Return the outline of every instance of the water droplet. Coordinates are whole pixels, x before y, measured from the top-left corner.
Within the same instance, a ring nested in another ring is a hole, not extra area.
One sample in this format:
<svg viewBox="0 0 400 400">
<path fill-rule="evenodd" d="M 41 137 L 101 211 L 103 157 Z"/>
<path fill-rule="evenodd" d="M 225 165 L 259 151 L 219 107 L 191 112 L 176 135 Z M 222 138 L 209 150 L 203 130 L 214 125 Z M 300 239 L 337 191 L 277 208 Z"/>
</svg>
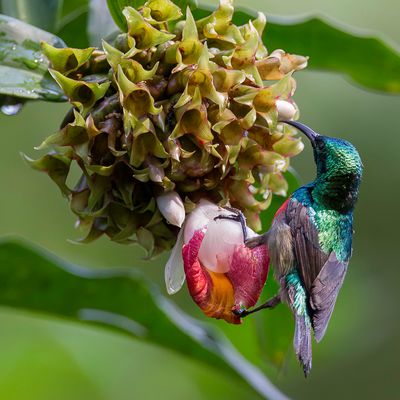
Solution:
<svg viewBox="0 0 400 400">
<path fill-rule="evenodd" d="M 22 58 L 23 63 L 30 69 L 34 69 L 38 68 L 39 64 L 39 61 L 36 59 L 31 60 L 31 59 L 24 58 L 23 60 Z"/>
<path fill-rule="evenodd" d="M 21 103 L 17 104 L 1 105 L 1 112 L 6 115 L 11 116 L 16 115 L 22 108 L 23 104 Z"/>
</svg>

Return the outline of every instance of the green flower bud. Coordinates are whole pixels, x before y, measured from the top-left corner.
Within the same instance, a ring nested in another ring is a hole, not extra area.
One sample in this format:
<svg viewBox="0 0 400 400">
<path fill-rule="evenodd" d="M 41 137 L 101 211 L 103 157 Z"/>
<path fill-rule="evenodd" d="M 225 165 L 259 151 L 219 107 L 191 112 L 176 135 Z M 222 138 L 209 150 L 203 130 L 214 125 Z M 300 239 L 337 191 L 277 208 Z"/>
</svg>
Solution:
<svg viewBox="0 0 400 400">
<path fill-rule="evenodd" d="M 92 55 L 95 48 L 80 49 L 66 48 L 56 48 L 45 42 L 42 42 L 41 45 L 43 52 L 50 61 L 53 69 L 63 74 L 67 75 L 77 70 L 81 67 L 86 63 L 87 63 Z"/>
</svg>

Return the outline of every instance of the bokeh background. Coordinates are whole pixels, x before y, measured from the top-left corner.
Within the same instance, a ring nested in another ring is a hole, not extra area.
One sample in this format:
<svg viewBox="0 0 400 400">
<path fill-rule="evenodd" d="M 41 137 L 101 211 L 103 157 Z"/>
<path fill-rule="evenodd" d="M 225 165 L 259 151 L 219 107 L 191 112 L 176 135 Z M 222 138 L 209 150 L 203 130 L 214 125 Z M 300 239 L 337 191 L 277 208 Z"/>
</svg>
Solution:
<svg viewBox="0 0 400 400">
<path fill-rule="evenodd" d="M 293 355 L 289 355 L 285 368 L 276 372 L 268 368 L 268 375 L 293 399 L 400 399 L 400 323 L 399 319 L 400 289 L 398 211 L 400 188 L 399 152 L 400 136 L 398 117 L 400 110 L 400 97 L 369 92 L 353 85 L 337 74 L 305 71 L 297 74 L 298 88 L 296 100 L 301 110 L 301 120 L 320 132 L 343 137 L 353 142 L 360 151 L 365 167 L 365 172 L 359 204 L 356 210 L 354 252 L 347 278 L 338 300 L 329 329 L 323 342 L 314 346 L 314 367 L 310 377 L 305 380 Z M 7 309 L 0 307 L 0 399 L 14 400 L 81 399 L 117 400 L 134 399 L 252 399 L 258 396 L 222 372 L 208 368 L 192 360 L 156 346 L 146 344 L 100 328 L 94 328 Z M 79 246 L 66 241 L 78 237 L 73 227 L 74 217 L 56 187 L 48 177 L 31 170 L 20 158 L 20 151 L 34 156 L 33 147 L 55 130 L 67 109 L 67 105 L 28 104 L 17 117 L 0 116 L 0 234 L 21 236 L 37 243 L 69 261 L 92 267 L 123 266 L 139 267 L 162 286 L 165 255 L 151 262 L 141 260 L 143 254 L 139 248 L 121 246 L 102 239 L 91 245 Z M 373 31 L 389 40 L 394 48 L 400 41 L 400 28 L 397 20 L 400 13 L 400 2 L 393 0 L 362 0 L 344 1 L 312 0 L 294 1 L 236 0 L 236 4 L 256 9 L 275 16 L 283 15 L 326 14 L 338 24 L 349 24 L 361 31 Z M 309 146 L 293 163 L 304 182 L 310 181 L 315 173 Z M 242 327 L 228 327 L 223 322 L 215 321 L 248 358 L 254 357 L 238 331 Z M 184 289 L 175 299 L 179 304 L 198 318 L 202 317 Z M 249 319 L 245 321 L 249 326 L 255 322 Z"/>
</svg>

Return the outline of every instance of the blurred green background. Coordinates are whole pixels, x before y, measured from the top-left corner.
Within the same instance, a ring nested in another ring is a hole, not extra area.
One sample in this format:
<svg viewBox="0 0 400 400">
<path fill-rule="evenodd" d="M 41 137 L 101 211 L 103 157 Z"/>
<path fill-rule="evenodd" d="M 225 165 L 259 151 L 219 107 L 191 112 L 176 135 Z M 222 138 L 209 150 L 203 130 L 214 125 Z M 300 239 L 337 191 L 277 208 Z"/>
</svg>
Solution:
<svg viewBox="0 0 400 400">
<path fill-rule="evenodd" d="M 397 159 L 400 146 L 400 134 L 396 118 L 400 109 L 400 97 L 368 92 L 352 85 L 339 75 L 306 71 L 297 74 L 298 88 L 295 98 L 301 109 L 301 120 L 320 132 L 343 137 L 353 142 L 360 151 L 366 169 L 356 215 L 354 252 L 346 282 L 342 288 L 328 332 L 322 343 L 314 346 L 314 367 L 310 377 L 305 380 L 292 354 L 285 368 L 277 373 L 268 368 L 268 375 L 293 399 L 399 399 L 400 313 L 398 309 L 400 272 L 396 245 L 398 241 L 397 208 L 400 191 L 400 172 Z M 205 367 L 197 362 L 164 349 L 97 328 L 93 328 L 2 308 L 0 314 L 0 399 L 61 399 L 184 399 L 249 399 L 258 397 L 247 388 L 222 372 Z M 67 105 L 42 104 L 28 104 L 17 117 L 0 116 L 0 179 L 1 185 L 0 208 L 0 234 L 19 235 L 33 241 L 66 259 L 89 267 L 124 266 L 139 267 L 162 286 L 165 255 L 152 262 L 141 261 L 143 254 L 137 247 L 124 247 L 102 239 L 93 244 L 81 246 L 69 243 L 78 233 L 73 229 L 74 217 L 50 178 L 31 170 L 22 160 L 19 151 L 34 156 L 33 147 L 55 130 L 66 111 Z M 319 0 L 285 1 L 236 0 L 236 4 L 263 11 L 268 15 L 302 15 L 310 13 L 324 13 L 341 23 L 350 24 L 360 30 L 371 30 L 390 40 L 393 46 L 400 41 L 400 30 L 397 19 L 400 12 L 400 3 L 392 0 L 323 1 Z M 246 327 L 231 327 L 220 321 L 211 322 L 224 330 L 238 348 L 250 359 L 260 357 L 246 341 L 246 334 L 250 343 L 255 322 L 249 318 L 245 323 Z M 314 170 L 309 147 L 293 163 L 305 182 L 312 179 Z M 177 302 L 197 318 L 202 317 L 185 290 L 176 297 Z"/>
</svg>

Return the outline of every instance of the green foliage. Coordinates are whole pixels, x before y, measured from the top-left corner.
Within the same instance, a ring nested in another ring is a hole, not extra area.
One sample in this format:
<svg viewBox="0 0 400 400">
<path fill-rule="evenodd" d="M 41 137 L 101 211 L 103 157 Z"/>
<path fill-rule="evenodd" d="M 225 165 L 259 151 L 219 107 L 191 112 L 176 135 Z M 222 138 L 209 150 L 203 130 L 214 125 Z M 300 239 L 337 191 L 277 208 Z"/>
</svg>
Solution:
<svg viewBox="0 0 400 400">
<path fill-rule="evenodd" d="M 400 93 L 400 55 L 397 51 L 390 47 L 381 39 L 373 37 L 366 37 L 350 33 L 330 25 L 324 19 L 312 18 L 302 22 L 288 25 L 273 23 L 268 24 L 264 39 L 270 48 L 283 47 L 289 52 L 304 54 L 310 57 L 309 69 L 321 70 L 344 74 L 348 78 L 365 88 L 390 93 Z"/>
<path fill-rule="evenodd" d="M 67 19 L 67 20 L 71 20 L 75 17 L 80 14 L 88 11 L 89 7 L 89 1 L 91 0 L 65 0 L 67 1 L 63 1 L 62 8 L 61 16 L 61 21 Z"/>
<path fill-rule="evenodd" d="M 89 0 L 67 0 L 63 2 L 62 9 L 57 22 L 57 34 L 70 46 L 78 48 L 89 47 L 89 38 L 87 30 L 89 7 Z"/>
<path fill-rule="evenodd" d="M 60 47 L 64 46 L 63 41 L 57 37 L 49 33 L 11 17 L 0 15 L 0 94 L 7 96 L 29 99 L 36 99 L 52 101 L 66 101 L 63 93 L 59 87 L 49 74 L 47 70 L 49 65 L 47 58 L 43 54 L 40 47 L 40 41 L 45 41 L 55 46 Z"/>
<path fill-rule="evenodd" d="M 115 268 L 98 270 L 87 269 L 66 263 L 47 253 L 15 240 L 4 239 L 0 244 L 0 305 L 49 314 L 70 319 L 103 325 L 143 340 L 154 343 L 198 360 L 213 368 L 221 369 L 250 385 L 254 390 L 266 398 L 281 400 L 287 398 L 277 390 L 258 369 L 242 357 L 219 331 L 203 324 L 186 315 L 173 304 L 163 297 L 155 287 L 136 270 Z"/>
<path fill-rule="evenodd" d="M 1 12 L 12 17 L 19 19 L 25 22 L 50 32 L 55 32 L 57 28 L 57 21 L 60 14 L 63 1 L 61 0 L 0 0 L 1 8 Z M 72 1 L 69 0 L 65 2 Z"/>
<path fill-rule="evenodd" d="M 83 48 L 88 47 L 89 43 L 89 38 L 87 30 L 88 16 L 88 10 L 84 8 L 79 8 L 77 13 L 73 13 L 61 21 L 60 27 L 57 33 L 68 45 L 77 48 Z M 80 34 L 76 34 L 77 31 Z"/>
</svg>

